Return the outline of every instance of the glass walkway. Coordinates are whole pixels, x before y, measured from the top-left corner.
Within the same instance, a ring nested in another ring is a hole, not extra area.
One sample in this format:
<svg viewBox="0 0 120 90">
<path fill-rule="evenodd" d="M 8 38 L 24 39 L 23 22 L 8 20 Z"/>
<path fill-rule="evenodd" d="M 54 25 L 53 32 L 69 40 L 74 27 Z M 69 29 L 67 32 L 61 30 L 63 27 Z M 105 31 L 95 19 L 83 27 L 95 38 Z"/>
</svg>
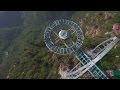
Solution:
<svg viewBox="0 0 120 90">
<path fill-rule="evenodd" d="M 89 69 L 89 71 L 94 78 L 97 79 L 108 79 L 108 77 L 95 65 Z M 76 52 L 76 56 L 79 61 L 80 61 L 82 65 L 84 65 L 90 62 L 91 61 L 90 57 L 87 56 L 82 50 L 78 49 Z"/>
</svg>

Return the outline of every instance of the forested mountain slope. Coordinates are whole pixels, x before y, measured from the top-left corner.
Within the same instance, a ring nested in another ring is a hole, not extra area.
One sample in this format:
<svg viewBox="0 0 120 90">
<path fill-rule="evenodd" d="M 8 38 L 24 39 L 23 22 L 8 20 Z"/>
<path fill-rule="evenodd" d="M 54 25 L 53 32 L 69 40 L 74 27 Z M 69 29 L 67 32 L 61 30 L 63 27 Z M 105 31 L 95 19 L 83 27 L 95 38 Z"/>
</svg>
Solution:
<svg viewBox="0 0 120 90">
<path fill-rule="evenodd" d="M 35 79 L 39 78 L 42 79 L 53 78 L 55 79 L 60 77 L 59 72 L 59 68 L 61 64 L 69 68 L 73 67 L 78 61 L 75 57 L 74 55 L 70 55 L 64 56 L 57 55 L 52 52 L 49 51 L 45 45 L 43 37 L 46 26 L 51 22 L 57 19 L 66 18 L 64 19 L 69 19 L 74 21 L 81 26 L 82 29 L 84 33 L 85 39 L 82 48 L 85 49 L 91 49 L 105 40 L 113 36 L 115 36 L 112 32 L 112 25 L 115 23 L 119 23 L 120 21 L 120 12 L 112 12 L 114 11 L 108 12 L 103 12 L 105 11 L 100 12 L 94 11 L 95 12 L 79 11 L 52 11 L 26 11 L 22 12 L 22 17 L 23 21 L 22 32 L 18 35 L 17 36 L 14 41 L 7 49 L 8 53 L 9 52 L 8 56 L 3 58 L 4 60 L 0 67 L 0 77 L 3 78 L 11 78 L 24 79 L 22 78 L 29 79 L 33 78 Z M 120 49 L 120 45 L 118 44 L 115 48 L 111 50 L 105 58 L 103 58 L 103 61 L 98 63 L 98 64 L 103 70 L 110 69 L 117 69 L 120 64 L 120 58 L 115 58 L 115 56 L 120 54 L 119 49 Z M 108 32 L 110 32 L 110 34 L 104 34 Z"/>
<path fill-rule="evenodd" d="M 3 75 L 1 75 L 1 78 L 6 78 L 6 75 L 9 73 L 8 77 L 13 78 L 45 78 L 50 75 L 47 74 L 52 73 L 54 73 L 52 69 L 50 68 L 57 69 L 56 64 L 52 63 L 52 61 L 49 56 L 51 56 L 47 53 L 48 51 L 48 50 L 45 45 L 44 42 L 43 36 L 44 32 L 45 29 L 48 24 L 49 23 L 56 19 L 66 18 L 70 19 L 72 15 L 75 12 L 67 12 L 63 11 L 63 12 L 56 11 L 52 12 L 42 11 L 24 11 L 26 12 L 22 12 L 24 21 L 23 24 L 23 30 L 19 36 L 9 47 L 7 51 L 9 52 L 9 54 L 7 58 L 4 58 L 4 62 L 1 65 L 1 71 Z M 56 77 L 57 74 L 56 72 L 54 76 L 51 74 L 50 77 L 52 78 Z M 13 70 L 13 67 L 15 67 L 15 70 Z M 17 68 L 16 66 L 17 63 Z M 35 74 L 33 73 L 36 72 Z"/>
</svg>

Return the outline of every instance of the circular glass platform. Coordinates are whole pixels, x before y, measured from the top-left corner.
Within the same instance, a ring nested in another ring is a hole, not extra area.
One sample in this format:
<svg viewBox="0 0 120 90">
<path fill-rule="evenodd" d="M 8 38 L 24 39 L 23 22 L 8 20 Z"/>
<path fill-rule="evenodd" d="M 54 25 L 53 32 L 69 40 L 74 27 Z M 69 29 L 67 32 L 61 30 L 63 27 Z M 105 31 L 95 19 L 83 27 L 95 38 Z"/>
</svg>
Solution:
<svg viewBox="0 0 120 90">
<path fill-rule="evenodd" d="M 79 47 L 77 48 L 81 47 L 82 44 L 84 39 L 83 33 L 79 25 L 72 21 L 64 19 L 59 19 L 61 20 L 57 20 L 47 26 L 44 33 L 44 40 L 46 45 L 49 49 L 50 50 L 58 54 L 60 54 L 64 55 L 69 54 L 73 52 L 73 48 L 75 47 Z"/>
</svg>

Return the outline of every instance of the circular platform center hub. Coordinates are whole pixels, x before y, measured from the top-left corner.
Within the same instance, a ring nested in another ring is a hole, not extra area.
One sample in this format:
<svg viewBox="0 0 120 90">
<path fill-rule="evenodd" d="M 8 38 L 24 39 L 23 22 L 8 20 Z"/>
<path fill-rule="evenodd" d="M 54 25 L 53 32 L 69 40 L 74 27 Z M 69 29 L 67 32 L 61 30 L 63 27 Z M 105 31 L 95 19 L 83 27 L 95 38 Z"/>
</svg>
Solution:
<svg viewBox="0 0 120 90">
<path fill-rule="evenodd" d="M 68 37 L 68 31 L 66 30 L 61 30 L 59 33 L 59 37 L 62 39 L 67 39 Z"/>
</svg>

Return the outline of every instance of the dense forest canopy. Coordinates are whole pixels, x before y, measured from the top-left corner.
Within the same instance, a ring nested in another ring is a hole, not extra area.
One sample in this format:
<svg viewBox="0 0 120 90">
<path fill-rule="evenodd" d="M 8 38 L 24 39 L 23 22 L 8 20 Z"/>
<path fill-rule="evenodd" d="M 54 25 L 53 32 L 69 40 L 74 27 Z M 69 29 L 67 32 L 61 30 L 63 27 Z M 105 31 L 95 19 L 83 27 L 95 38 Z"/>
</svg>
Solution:
<svg viewBox="0 0 120 90">
<path fill-rule="evenodd" d="M 27 60 L 31 61 L 31 65 L 29 62 L 29 66 L 28 68 L 29 69 L 33 66 L 34 62 L 36 64 L 38 64 L 38 66 L 39 67 L 39 64 L 39 63 L 36 62 L 43 62 L 41 63 L 40 67 L 41 66 L 43 68 L 37 68 L 39 72 L 37 72 L 36 77 L 38 77 L 38 75 L 40 72 L 43 73 L 44 73 L 45 68 L 47 68 L 48 67 L 44 66 L 43 67 L 41 65 L 43 65 L 45 64 L 43 63 L 47 63 L 50 61 L 48 60 L 47 62 L 48 57 L 47 53 L 43 52 L 40 52 L 41 50 L 44 51 L 46 50 L 47 51 L 44 43 L 43 36 L 44 30 L 46 27 L 46 25 L 56 19 L 67 18 L 69 18 L 69 20 L 74 12 L 67 12 L 63 11 L 63 12 L 56 11 L 52 12 L 42 11 L 28 11 L 16 12 L 12 11 L 14 12 L 5 12 L 1 13 L 1 17 L 0 18 L 3 18 L 3 14 L 7 13 L 6 14 L 4 17 L 4 18 L 7 17 L 7 20 L 10 20 L 8 21 L 6 21 L 5 19 L 1 19 L 1 20 L 5 20 L 5 23 L 10 23 L 7 25 L 9 26 L 5 26 L 6 24 L 3 26 L 7 27 L 9 27 L 6 29 L 10 29 L 11 32 L 10 33 L 6 30 L 5 29 L 7 28 L 0 28 L 5 30 L 1 30 L 1 34 L 5 35 L 4 36 L 4 37 L 1 36 L 1 44 L 0 44 L 2 48 L 1 49 L 2 52 L 1 53 L 2 58 L 1 58 L 3 62 L 1 64 L 0 72 L 2 72 L 0 75 L 1 78 L 6 78 L 6 76 L 9 72 L 12 69 L 8 69 L 11 67 L 12 68 L 15 63 L 23 62 Z M 32 75 L 29 75 L 33 71 L 29 70 L 31 71 L 28 70 L 28 75 L 26 73 L 26 77 L 21 77 L 24 78 L 32 78 Z M 22 70 L 22 73 L 26 68 L 21 68 L 21 70 L 20 72 L 18 69 L 15 75 L 15 76 L 17 79 L 16 75 L 21 73 Z M 9 54 L 7 58 L 5 55 L 5 54 L 6 50 Z M 49 74 L 47 74 L 45 75 L 43 74 L 41 78 L 43 77 L 47 77 L 45 76 Z M 2 41 L 7 41 L 5 43 L 6 45 L 5 47 L 4 44 Z M 11 19 L 13 23 L 12 25 L 10 22 L 10 21 Z M 36 60 L 35 61 L 33 56 L 35 56 L 36 58 Z M 21 63 L 22 67 L 24 67 L 23 63 L 22 65 Z M 7 40 L 8 41 L 10 42 L 8 44 Z M 39 61 L 42 60 L 43 58 L 43 61 Z M 12 40 L 9 39 L 12 38 Z M 43 71 L 40 70 L 43 69 Z M 12 16 L 13 13 L 13 18 Z M 8 38 L 9 37 L 10 35 L 10 38 Z M 11 77 L 12 79 L 12 74 Z M 21 23 L 22 21 L 22 25 Z M 31 54 L 32 56 L 30 56 Z M 27 66 L 26 64 L 25 66 Z M 19 66 L 18 67 L 19 69 Z"/>
</svg>

